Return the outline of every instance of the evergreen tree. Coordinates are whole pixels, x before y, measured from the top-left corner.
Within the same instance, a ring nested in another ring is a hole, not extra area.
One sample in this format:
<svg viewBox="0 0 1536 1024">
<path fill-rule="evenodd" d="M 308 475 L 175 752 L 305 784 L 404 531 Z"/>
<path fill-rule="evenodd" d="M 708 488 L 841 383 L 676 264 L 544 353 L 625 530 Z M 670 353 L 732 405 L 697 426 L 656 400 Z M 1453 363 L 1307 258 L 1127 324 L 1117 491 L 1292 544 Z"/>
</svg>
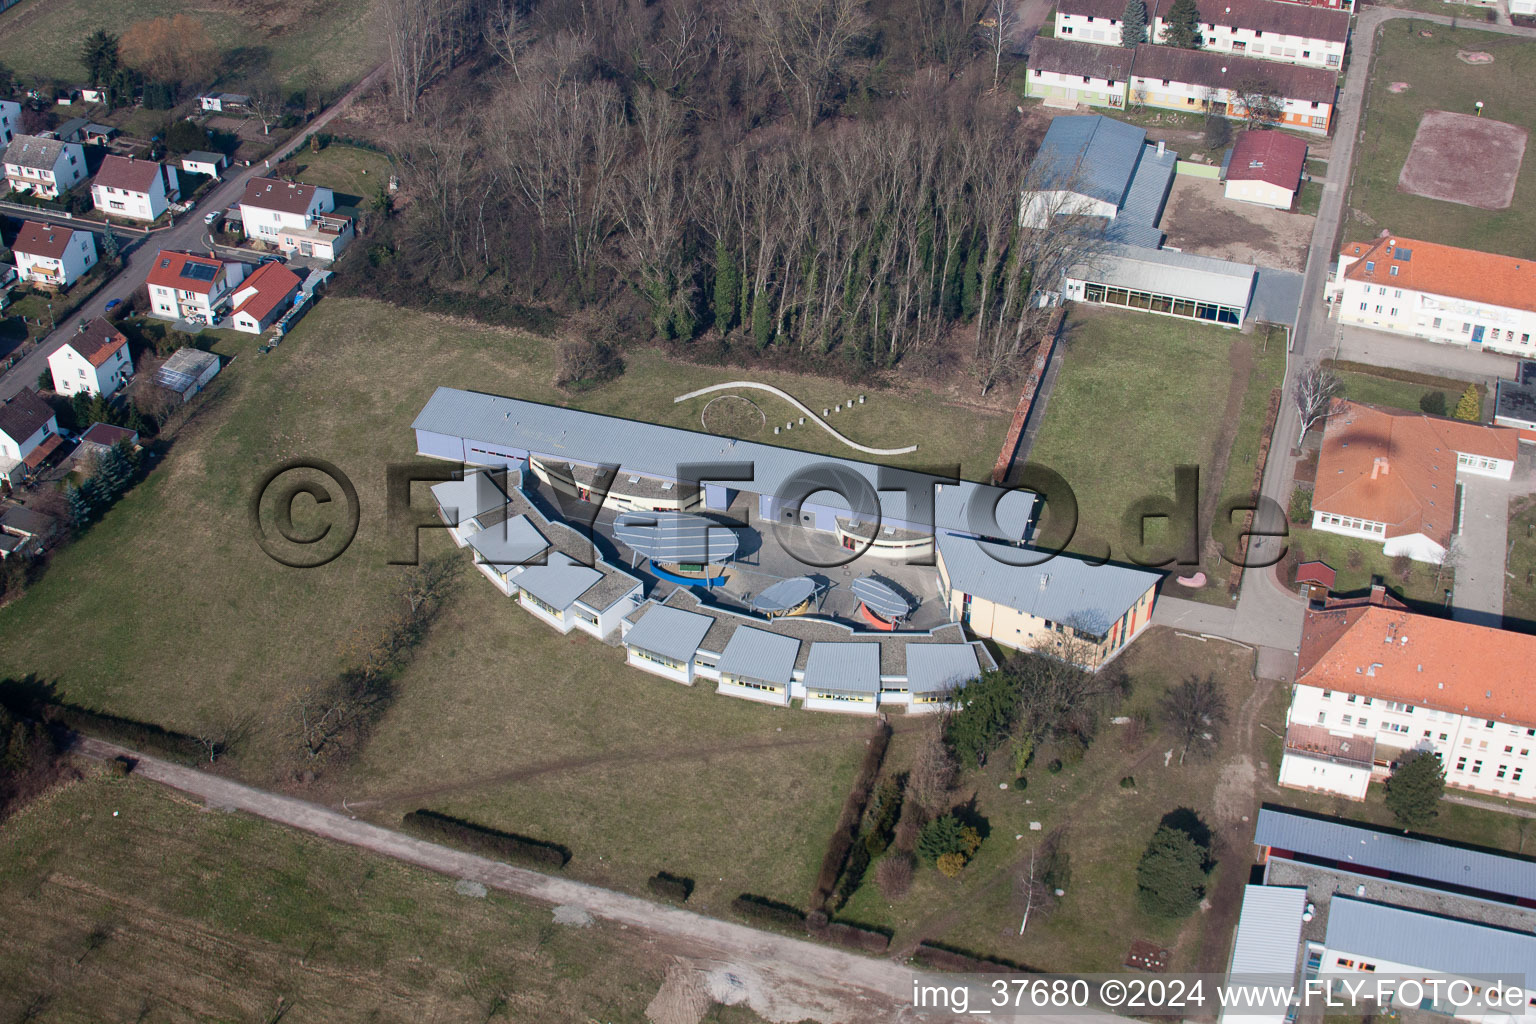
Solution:
<svg viewBox="0 0 1536 1024">
<path fill-rule="evenodd" d="M 90 523 L 95 513 L 95 487 L 93 481 L 88 479 L 79 487 L 71 487 L 67 494 L 69 505 L 71 526 L 78 531 Z"/>
<path fill-rule="evenodd" d="M 1205 852 L 1186 832 L 1164 825 L 1157 830 L 1138 864 L 1136 873 L 1138 903 L 1145 912 L 1154 916 L 1174 918 L 1187 916 L 1198 907 L 1205 894 Z"/>
<path fill-rule="evenodd" d="M 120 75 L 119 37 L 99 28 L 85 39 L 78 56 L 87 69 L 89 81 L 94 86 L 103 87 L 112 85 Z"/>
<path fill-rule="evenodd" d="M 1419 828 L 1429 823 L 1437 814 L 1436 808 L 1443 794 L 1445 782 L 1444 771 L 1439 757 L 1431 751 L 1421 750 L 1408 752 L 1394 768 L 1386 785 L 1385 805 L 1404 828 Z"/>
<path fill-rule="evenodd" d="M 715 264 L 716 270 L 714 284 L 712 306 L 714 326 L 723 336 L 737 325 L 737 296 L 740 290 L 740 276 L 735 259 L 728 246 L 717 242 Z"/>
<path fill-rule="evenodd" d="M 102 259 L 107 262 L 112 262 L 117 259 L 119 252 L 119 243 L 109 226 L 102 234 L 101 241 Z"/>
<path fill-rule="evenodd" d="M 759 350 L 765 349 L 772 340 L 773 336 L 772 314 L 770 310 L 771 300 L 767 294 L 759 292 L 755 296 L 752 306 L 752 331 L 755 344 Z"/>
<path fill-rule="evenodd" d="M 1128 48 L 1147 42 L 1148 32 L 1147 11 L 1143 0 L 1128 0 L 1122 16 L 1121 35 L 1121 45 Z"/>
<path fill-rule="evenodd" d="M 967 843 L 966 830 L 954 815 L 946 814 L 927 823 L 919 833 L 916 845 L 916 853 L 928 863 L 933 863 L 946 854 L 964 854 Z"/>
<path fill-rule="evenodd" d="M 1166 25 L 1162 42 L 1168 45 L 1189 49 L 1200 49 L 1202 45 L 1201 19 L 1195 0 L 1174 0 L 1166 19 Z"/>
<path fill-rule="evenodd" d="M 975 316 L 979 309 L 980 297 L 980 255 L 982 243 L 980 238 L 973 238 L 969 246 L 962 276 L 961 311 L 964 317 L 968 319 Z"/>
<path fill-rule="evenodd" d="M 1481 402 L 1475 385 L 1469 384 L 1458 402 L 1453 414 L 1455 419 L 1472 422 L 1479 420 Z"/>
<path fill-rule="evenodd" d="M 109 449 L 101 458 L 97 474 L 99 479 L 103 497 L 106 502 L 113 502 L 124 493 L 132 483 L 134 469 L 131 458 L 126 449 L 127 443 L 123 442 Z"/>
</svg>

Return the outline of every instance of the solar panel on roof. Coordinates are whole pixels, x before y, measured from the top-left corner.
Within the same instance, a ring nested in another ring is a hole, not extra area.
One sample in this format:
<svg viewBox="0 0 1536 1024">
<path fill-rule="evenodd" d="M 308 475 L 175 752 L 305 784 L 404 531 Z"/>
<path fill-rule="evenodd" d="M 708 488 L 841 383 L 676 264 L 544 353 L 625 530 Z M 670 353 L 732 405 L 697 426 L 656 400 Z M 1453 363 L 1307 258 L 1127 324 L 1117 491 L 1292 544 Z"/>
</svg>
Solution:
<svg viewBox="0 0 1536 1024">
<path fill-rule="evenodd" d="M 617 539 L 641 555 L 656 561 L 667 563 L 720 563 L 730 560 L 736 553 L 739 541 L 734 531 L 701 516 L 686 513 L 665 511 L 632 511 L 620 514 L 614 521 L 614 532 Z"/>
<path fill-rule="evenodd" d="M 813 596 L 817 588 L 816 582 L 811 577 L 796 577 L 783 580 L 770 586 L 753 598 L 751 605 L 754 610 L 767 614 L 789 611 L 804 603 Z"/>
<path fill-rule="evenodd" d="M 851 586 L 853 592 L 867 608 L 886 619 L 895 619 L 903 617 L 909 613 L 911 605 L 907 598 L 888 582 L 875 575 L 867 575 L 854 580 Z"/>
<path fill-rule="evenodd" d="M 1401 248 L 1395 248 L 1395 257 L 1399 260 L 1406 262 L 1411 259 L 1412 251 L 1411 249 Z"/>
<path fill-rule="evenodd" d="M 216 276 L 217 268 L 206 264 L 188 262 L 183 265 L 179 276 L 186 279 L 204 282 L 212 281 Z"/>
</svg>

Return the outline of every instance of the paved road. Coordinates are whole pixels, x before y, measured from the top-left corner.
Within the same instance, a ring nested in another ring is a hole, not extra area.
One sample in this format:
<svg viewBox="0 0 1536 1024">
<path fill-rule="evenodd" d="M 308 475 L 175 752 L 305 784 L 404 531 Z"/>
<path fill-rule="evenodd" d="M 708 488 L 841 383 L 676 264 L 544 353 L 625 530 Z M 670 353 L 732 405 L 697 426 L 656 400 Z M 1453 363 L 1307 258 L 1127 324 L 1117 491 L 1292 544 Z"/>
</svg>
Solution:
<svg viewBox="0 0 1536 1024">
<path fill-rule="evenodd" d="M 798 1012 L 787 1020 L 808 1017 L 827 1022 L 908 1021 L 937 1019 L 912 1013 L 909 1006 L 916 970 L 888 960 L 862 956 L 804 940 L 758 930 L 583 883 L 526 870 L 410 837 L 301 800 L 263 791 L 215 775 L 171 763 L 98 740 L 81 739 L 77 750 L 102 761 L 125 755 L 138 761 L 133 774 L 198 797 L 215 807 L 237 810 L 453 877 L 469 879 L 518 896 L 554 906 L 579 908 L 596 918 L 641 931 L 679 954 L 713 960 L 741 981 L 747 996 L 758 994 L 778 1009 L 792 1004 Z M 1030 1017 L 1032 1024 L 1124 1024 L 1121 1018 L 1102 1014 Z M 943 977 L 930 977 L 929 983 L 945 984 Z"/>
<path fill-rule="evenodd" d="M 1512 483 L 1468 474 L 1460 474 L 1462 489 L 1461 532 L 1456 542 L 1460 550 L 1456 567 L 1452 603 L 1452 615 L 1455 620 L 1502 628 L 1509 498 L 1517 490 Z M 1434 567 L 1416 564 L 1415 571 L 1434 573 Z"/>
<path fill-rule="evenodd" d="M 322 129 L 381 76 L 384 69 L 380 65 L 264 162 L 232 174 L 198 201 L 198 208 L 173 226 L 153 233 L 144 242 L 125 243 L 125 268 L 72 315 L 59 323 L 49 335 L 0 378 L 0 400 L 10 398 L 24 388 L 33 386 L 47 365 L 47 358 L 85 323 L 102 313 L 107 302 L 113 299 L 126 299 L 144 283 L 159 249 L 208 250 L 209 240 L 202 216 L 209 210 L 226 208 L 238 199 L 250 179 L 269 172 L 265 164 L 275 165 L 305 142 L 310 135 Z"/>
<path fill-rule="evenodd" d="M 1274 515 L 1256 517 L 1255 529 L 1276 530 L 1281 526 L 1292 487 L 1294 464 L 1287 451 L 1296 443 L 1300 421 L 1289 395 L 1289 386 L 1302 368 L 1343 349 L 1324 300 L 1326 281 L 1335 258 L 1356 146 L 1361 140 L 1361 122 L 1378 29 L 1387 21 L 1406 17 L 1449 26 L 1452 18 L 1372 6 L 1358 16 L 1352 42 L 1351 73 L 1347 75 L 1338 100 L 1337 117 L 1328 172 L 1308 254 L 1300 312 L 1287 367 L 1286 400 L 1282 402 L 1275 427 L 1275 441 L 1262 478 L 1261 494 L 1274 503 Z M 1231 632 L 1222 634 L 1246 642 L 1292 652 L 1298 649 L 1304 606 L 1300 598 L 1281 587 L 1272 571 L 1245 572 Z M 1416 345 L 1429 344 L 1396 338 L 1391 344 L 1351 334 L 1353 358 L 1374 362 L 1383 354 L 1392 366 Z M 1281 538 L 1255 538 L 1250 541 L 1250 560 L 1271 563 L 1282 557 L 1285 541 Z M 1468 28 L 1536 38 L 1536 30 L 1479 24 Z M 1459 358 L 1451 348 L 1435 355 L 1442 367 Z M 1366 351 L 1377 353 L 1369 358 L 1361 358 Z"/>
</svg>

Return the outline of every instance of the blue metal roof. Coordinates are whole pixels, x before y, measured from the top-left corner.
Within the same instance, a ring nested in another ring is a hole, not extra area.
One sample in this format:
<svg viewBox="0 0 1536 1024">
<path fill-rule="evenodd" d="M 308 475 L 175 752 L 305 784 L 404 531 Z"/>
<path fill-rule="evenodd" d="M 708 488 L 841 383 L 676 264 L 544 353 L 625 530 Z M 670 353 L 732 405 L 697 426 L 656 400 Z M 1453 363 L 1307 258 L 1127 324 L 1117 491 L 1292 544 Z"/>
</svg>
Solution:
<svg viewBox="0 0 1536 1024">
<path fill-rule="evenodd" d="M 582 565 L 560 551 L 550 553 L 547 564 L 531 566 L 518 575 L 515 582 L 518 588 L 557 610 L 565 611 L 584 593 L 604 577 L 598 570 Z"/>
<path fill-rule="evenodd" d="M 1065 623 L 1102 637 L 1161 577 L 1158 572 L 1108 564 L 1095 566 L 1075 557 L 1060 554 L 1037 565 L 1021 565 L 1017 562 L 1042 558 L 1042 553 L 999 544 L 941 534 L 937 543 L 940 561 L 953 590 L 980 597 L 1046 620 Z"/>
<path fill-rule="evenodd" d="M 738 548 L 738 537 L 733 530 L 702 516 L 684 512 L 638 510 L 625 512 L 616 517 L 613 525 L 615 537 L 642 556 L 666 563 L 725 563 L 735 556 Z"/>
<path fill-rule="evenodd" d="M 1296 970 L 1308 890 L 1304 887 L 1246 885 L 1229 970 L 1231 975 L 1282 975 L 1293 978 Z"/>
<path fill-rule="evenodd" d="M 813 642 L 804 672 L 803 681 L 807 688 L 837 691 L 876 694 L 880 689 L 880 644 L 873 642 Z"/>
<path fill-rule="evenodd" d="M 1155 145 L 1145 145 L 1143 149 L 1121 208 L 1109 230 L 1111 237 L 1126 244 L 1142 245 L 1151 248 L 1161 247 L 1164 233 L 1157 228 L 1174 178 L 1178 156 L 1171 149 L 1159 154 Z"/>
<path fill-rule="evenodd" d="M 745 677 L 764 682 L 787 686 L 790 682 L 800 643 L 799 639 L 742 625 L 736 629 L 727 644 L 718 666 L 720 674 Z"/>
<path fill-rule="evenodd" d="M 975 649 L 970 643 L 952 644 L 909 644 L 906 649 L 906 667 L 907 689 L 914 693 L 929 693 L 953 690 L 980 675 L 980 669 Z"/>
<path fill-rule="evenodd" d="M 1147 136 L 1144 130 L 1100 115 L 1067 115 L 1053 118 L 1036 157 L 1034 174 L 1035 188 L 1067 189 L 1120 207 L 1126 197 Z"/>
<path fill-rule="evenodd" d="M 1516 974 L 1536 978 L 1536 935 L 1335 895 L 1330 901 L 1325 943 L 1331 951 L 1386 961 L 1426 971 L 1468 977 Z"/>
<path fill-rule="evenodd" d="M 1536 863 L 1509 855 L 1438 843 L 1341 821 L 1317 818 L 1268 807 L 1259 810 L 1254 843 L 1309 858 L 1340 863 L 1342 871 L 1358 865 L 1362 873 L 1379 876 L 1383 872 L 1408 880 L 1536 901 Z"/>
<path fill-rule="evenodd" d="M 647 611 L 636 621 L 624 638 L 624 643 L 671 659 L 686 662 L 691 661 L 698 649 L 700 643 L 715 621 L 710 617 L 659 604 L 650 604 Z"/>
<path fill-rule="evenodd" d="M 495 566 L 523 565 L 536 559 L 551 547 L 549 542 L 526 515 L 521 515 L 472 534 L 467 542 L 481 557 L 485 563 Z"/>
</svg>

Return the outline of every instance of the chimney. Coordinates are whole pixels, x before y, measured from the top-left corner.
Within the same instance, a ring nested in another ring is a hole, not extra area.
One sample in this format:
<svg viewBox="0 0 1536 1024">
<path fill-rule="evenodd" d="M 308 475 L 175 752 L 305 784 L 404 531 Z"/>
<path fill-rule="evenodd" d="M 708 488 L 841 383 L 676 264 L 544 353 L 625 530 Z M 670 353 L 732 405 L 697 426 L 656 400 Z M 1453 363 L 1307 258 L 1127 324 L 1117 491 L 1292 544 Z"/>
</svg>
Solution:
<svg viewBox="0 0 1536 1024">
<path fill-rule="evenodd" d="M 1384 457 L 1378 457 L 1374 459 L 1371 480 L 1375 481 L 1380 476 L 1384 477 L 1390 473 L 1388 458 Z"/>
<path fill-rule="evenodd" d="M 1160 139 L 1157 144 L 1157 155 L 1160 157 L 1165 155 L 1166 151 L 1166 142 Z"/>
<path fill-rule="evenodd" d="M 1384 605 L 1386 594 L 1386 588 L 1384 584 L 1377 579 L 1373 579 L 1370 590 L 1370 596 L 1369 600 L 1372 605 Z"/>
</svg>

